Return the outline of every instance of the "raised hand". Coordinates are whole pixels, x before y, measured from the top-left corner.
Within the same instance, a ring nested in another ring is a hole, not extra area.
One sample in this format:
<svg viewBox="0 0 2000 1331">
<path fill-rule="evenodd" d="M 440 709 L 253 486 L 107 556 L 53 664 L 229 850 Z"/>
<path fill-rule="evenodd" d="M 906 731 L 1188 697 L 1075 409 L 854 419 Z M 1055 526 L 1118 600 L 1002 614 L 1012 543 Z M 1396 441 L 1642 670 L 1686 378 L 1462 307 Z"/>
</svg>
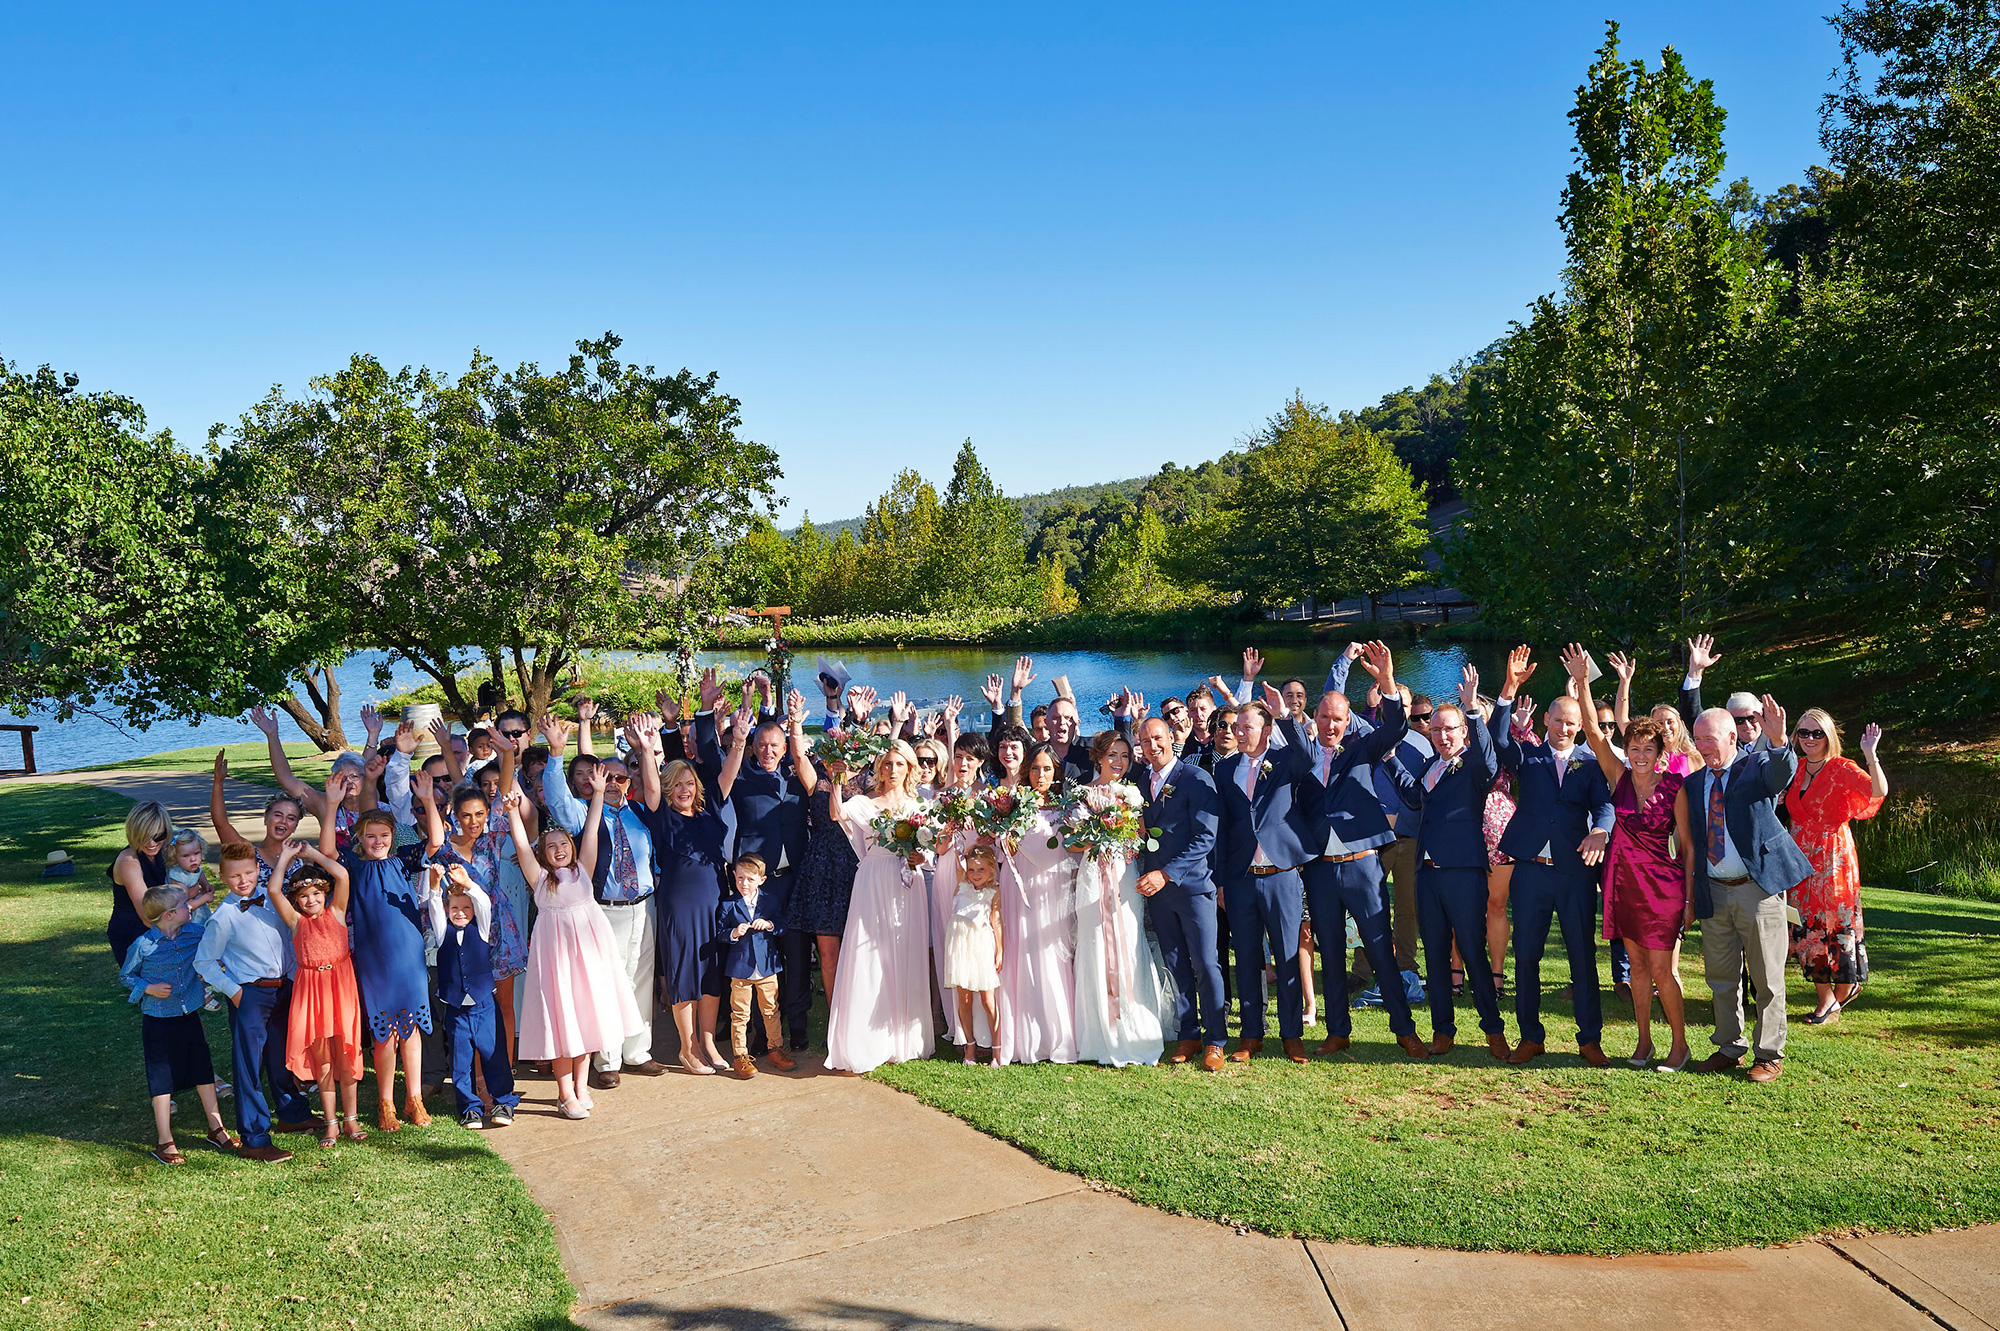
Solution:
<svg viewBox="0 0 2000 1331">
<path fill-rule="evenodd" d="M 213 763 L 213 775 L 216 780 L 222 780 L 228 776 L 228 762 L 225 750 L 219 749 Z"/>
<path fill-rule="evenodd" d="M 387 757 L 372 749 L 365 758 L 363 764 L 363 771 L 368 781 L 373 782 L 379 780 L 386 770 L 387 764 Z"/>
<path fill-rule="evenodd" d="M 248 713 L 248 718 L 255 727 L 270 739 L 276 739 L 278 735 L 278 726 L 275 718 L 268 710 L 261 706 L 253 706 Z"/>
<path fill-rule="evenodd" d="M 682 714 L 682 705 L 680 699 L 664 690 L 656 692 L 655 700 L 658 714 L 664 724 L 671 725 L 679 722 Z"/>
<path fill-rule="evenodd" d="M 1018 698 L 1036 678 L 1031 657 L 1023 655 L 1018 657 L 1011 674 L 1011 689 L 1014 697 Z"/>
<path fill-rule="evenodd" d="M 1218 706 L 1224 703 L 1232 703 L 1236 702 L 1234 689 L 1217 674 L 1209 677 L 1208 683 L 1218 702 Z"/>
<path fill-rule="evenodd" d="M 1361 658 L 1363 669 L 1374 679 L 1378 690 L 1386 689 L 1387 685 L 1393 682 L 1393 658 L 1391 650 L 1384 642 L 1378 640 L 1362 645 L 1363 654 Z"/>
<path fill-rule="evenodd" d="M 1242 653 L 1242 671 L 1244 679 L 1254 682 L 1263 668 L 1264 662 L 1259 650 L 1254 647 L 1246 647 Z"/>
<path fill-rule="evenodd" d="M 1765 735 L 1775 737 L 1774 743 L 1782 742 L 1789 733 L 1786 727 L 1786 714 L 1771 694 L 1764 694 L 1762 698 L 1764 729 Z"/>
<path fill-rule="evenodd" d="M 746 743 L 749 737 L 757 714 L 747 701 L 733 714 L 732 725 L 734 732 L 733 743 Z"/>
<path fill-rule="evenodd" d="M 591 765 L 585 780 L 586 789 L 595 801 L 602 798 L 607 788 L 609 774 L 607 765 L 601 762 Z"/>
<path fill-rule="evenodd" d="M 891 694 L 889 705 L 889 713 L 891 720 L 900 725 L 907 721 L 914 713 L 915 709 L 910 703 L 905 692 L 900 690 Z"/>
<path fill-rule="evenodd" d="M 1530 660 L 1531 652 L 1529 647 L 1524 644 L 1514 648 L 1508 655 L 1500 698 L 1505 699 L 1513 698 L 1521 685 L 1531 677 L 1538 666 Z"/>
<path fill-rule="evenodd" d="M 504 813 L 515 813 L 525 807 L 526 801 L 526 795 L 517 787 L 508 790 L 501 795 L 498 804 L 500 810 Z"/>
<path fill-rule="evenodd" d="M 1721 654 L 1713 649 L 1713 635 L 1702 634 L 1691 637 L 1687 640 L 1688 656 L 1688 674 L 1698 680 L 1705 669 L 1717 663 Z"/>
<path fill-rule="evenodd" d="M 405 719 L 400 721 L 394 735 L 394 742 L 398 751 L 406 756 L 413 754 L 418 742 L 417 729 L 412 721 Z"/>
<path fill-rule="evenodd" d="M 850 692 L 850 698 L 857 712 L 864 720 L 870 717 L 879 703 L 879 695 L 873 687 L 863 686 Z"/>
<path fill-rule="evenodd" d="M 1571 643 L 1562 650 L 1561 657 L 1562 662 L 1573 681 L 1582 681 L 1588 678 L 1588 656 L 1579 643 Z"/>
<path fill-rule="evenodd" d="M 1865 759 L 1872 763 L 1875 759 L 1876 751 L 1883 733 L 1881 726 L 1875 723 L 1870 723 L 1865 727 L 1860 740 L 1860 749 Z"/>
<path fill-rule="evenodd" d="M 1147 706 L 1144 695 L 1128 688 L 1125 692 L 1125 697 L 1128 713 L 1135 721 L 1146 716 Z"/>
<path fill-rule="evenodd" d="M 1518 695 L 1511 717 L 1511 722 L 1515 727 L 1525 730 L 1531 726 L 1532 717 L 1536 709 L 1536 703 L 1530 695 Z"/>
<path fill-rule="evenodd" d="M 413 796 L 420 801 L 429 801 L 433 799 L 434 783 L 428 772 L 421 768 L 414 768 L 410 775 L 410 783 Z M 328 791 L 330 799 L 333 792 Z"/>
<path fill-rule="evenodd" d="M 1622 685 L 1629 686 L 1635 671 L 1635 662 L 1631 657 L 1621 652 L 1614 651 L 1608 654 L 1607 663 Z"/>
<path fill-rule="evenodd" d="M 992 710 L 997 713 L 1002 708 L 1002 678 L 996 673 L 992 673 L 987 676 L 981 693 L 988 701 Z"/>
<path fill-rule="evenodd" d="M 378 710 L 371 702 L 362 706 L 359 713 L 368 741 L 368 746 L 372 749 L 378 740 L 383 726 L 383 721 Z"/>
<path fill-rule="evenodd" d="M 626 727 L 628 738 L 633 748 L 641 752 L 651 754 L 661 752 L 660 736 L 661 720 L 656 714 L 640 712 L 628 717 Z"/>
<path fill-rule="evenodd" d="M 551 753 L 555 759 L 561 760 L 567 752 L 572 732 L 572 728 L 568 722 L 552 713 L 547 713 L 541 719 L 539 728 L 550 747 Z"/>
<path fill-rule="evenodd" d="M 724 693 L 718 680 L 716 668 L 711 666 L 704 669 L 698 684 L 698 695 L 701 712 L 712 712 Z"/>
<path fill-rule="evenodd" d="M 1342 654 L 1346 660 L 1352 662 L 1359 658 L 1366 650 L 1367 644 L 1358 640 L 1347 642 Z"/>
<path fill-rule="evenodd" d="M 964 699 L 955 694 L 948 697 L 943 704 L 943 715 L 949 720 L 955 721 L 962 712 L 964 707 Z"/>
<path fill-rule="evenodd" d="M 1286 708 L 1281 692 L 1268 683 L 1261 685 L 1261 698 L 1265 706 L 1274 718 L 1286 714 Z"/>
<path fill-rule="evenodd" d="M 1474 665 L 1468 664 L 1463 669 L 1458 694 L 1462 708 L 1469 718 L 1476 715 L 1476 709 L 1479 679 L 1479 673 Z"/>
<path fill-rule="evenodd" d="M 801 691 L 795 688 L 789 692 L 786 701 L 786 714 L 788 723 L 795 728 L 803 728 L 807 711 L 806 701 Z"/>
<path fill-rule="evenodd" d="M 595 700 L 587 696 L 579 696 L 575 701 L 575 708 L 580 726 L 590 726 L 597 716 L 599 709 Z"/>
<path fill-rule="evenodd" d="M 428 731 L 440 752 L 447 752 L 451 749 L 452 727 L 450 721 L 446 718 L 441 717 L 430 725 Z"/>
</svg>

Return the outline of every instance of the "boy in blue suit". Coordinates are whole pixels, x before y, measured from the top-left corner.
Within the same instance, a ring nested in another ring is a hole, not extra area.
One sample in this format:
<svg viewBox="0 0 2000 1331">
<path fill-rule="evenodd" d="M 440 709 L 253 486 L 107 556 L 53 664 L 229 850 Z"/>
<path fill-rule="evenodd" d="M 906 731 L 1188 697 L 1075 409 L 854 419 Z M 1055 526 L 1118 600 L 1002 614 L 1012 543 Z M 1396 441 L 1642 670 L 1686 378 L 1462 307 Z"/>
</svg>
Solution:
<svg viewBox="0 0 2000 1331">
<path fill-rule="evenodd" d="M 497 1127 L 511 1126 L 518 1101 L 494 995 L 495 982 L 491 943 L 492 911 L 490 898 L 460 864 L 452 864 L 442 885 L 422 889 L 431 939 L 436 945 L 436 1004 L 444 1013 L 442 1040 L 449 1052 L 451 1078 L 460 1124 L 467 1128 L 481 1128 L 485 1115 L 475 1084 L 475 1058 L 492 1102 L 492 1124 Z"/>
<path fill-rule="evenodd" d="M 732 868 L 736 892 L 717 909 L 717 930 L 728 947 L 724 968 L 730 987 L 732 1069 L 741 1080 L 757 1075 L 748 1047 L 748 1029 L 753 993 L 765 1024 L 770 1062 L 781 1071 L 795 1067 L 782 1039 L 778 1002 L 778 976 L 783 966 L 777 941 L 780 934 L 777 906 L 763 890 L 767 868 L 762 858 L 754 853 L 738 856 Z"/>
<path fill-rule="evenodd" d="M 1217 839 L 1216 789 L 1208 773 L 1175 755 L 1172 729 L 1157 716 L 1141 723 L 1139 745 L 1147 767 L 1135 777 L 1146 798 L 1148 838 L 1139 855 L 1137 891 L 1147 898 L 1147 912 L 1176 985 L 1177 1046 L 1170 1061 L 1184 1064 L 1199 1050 L 1203 1068 L 1212 1071 L 1222 1068 L 1226 1025 L 1221 969 L 1216 959 L 1216 905 L 1209 860 Z"/>
</svg>

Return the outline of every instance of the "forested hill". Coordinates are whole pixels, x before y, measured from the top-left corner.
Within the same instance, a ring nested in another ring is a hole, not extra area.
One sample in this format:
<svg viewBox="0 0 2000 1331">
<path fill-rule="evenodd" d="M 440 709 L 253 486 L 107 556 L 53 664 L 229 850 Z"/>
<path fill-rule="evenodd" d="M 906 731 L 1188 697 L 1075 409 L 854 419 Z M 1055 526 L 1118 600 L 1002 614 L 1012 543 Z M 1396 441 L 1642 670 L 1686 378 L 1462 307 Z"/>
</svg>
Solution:
<svg viewBox="0 0 2000 1331">
<path fill-rule="evenodd" d="M 1136 498 L 1152 477 L 1142 476 L 1129 479 L 1065 487 L 1013 498 L 1021 511 L 1027 533 L 1031 535 L 1040 527 L 1045 512 L 1072 503 L 1084 509 L 1095 507 L 1102 499 L 1113 497 Z M 813 524 L 829 540 L 836 539 L 841 531 L 851 531 L 858 539 L 862 534 L 863 516 Z M 796 532 L 795 526 L 784 533 L 789 536 Z"/>
</svg>

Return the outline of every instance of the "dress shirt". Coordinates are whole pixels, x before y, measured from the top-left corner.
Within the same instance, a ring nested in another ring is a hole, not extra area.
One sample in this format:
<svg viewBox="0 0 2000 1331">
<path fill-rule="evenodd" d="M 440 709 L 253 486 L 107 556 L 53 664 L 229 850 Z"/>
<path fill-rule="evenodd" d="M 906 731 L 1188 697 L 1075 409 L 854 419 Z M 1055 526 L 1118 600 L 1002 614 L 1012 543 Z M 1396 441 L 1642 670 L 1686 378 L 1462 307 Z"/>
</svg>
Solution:
<svg viewBox="0 0 2000 1331">
<path fill-rule="evenodd" d="M 1254 780 L 1258 774 L 1258 769 L 1267 760 L 1268 746 L 1266 752 L 1253 756 L 1245 752 L 1239 771 L 1239 784 L 1248 800 L 1252 798 Z M 1263 851 L 1261 841 L 1257 841 L 1252 863 L 1253 867 L 1269 866 L 1271 862 Z M 1252 806 L 1251 833 L 1255 840 L 1254 800 Z"/>
<path fill-rule="evenodd" d="M 607 866 L 602 895 L 605 902 L 631 902 L 650 896 L 655 889 L 653 837 L 647 825 L 629 799 L 616 806 L 606 803 L 597 854 Z M 589 806 L 572 793 L 565 779 L 563 760 L 553 756 L 543 772 L 544 799 L 551 819 L 580 840 Z M 630 892 L 617 880 L 613 821 L 623 830 L 634 861 L 636 890 Z"/>
<path fill-rule="evenodd" d="M 1723 854 L 1721 860 L 1707 863 L 1707 873 L 1710 878 L 1734 879 L 1748 877 L 1750 872 L 1730 834 L 1725 820 L 1723 826 Z M 1706 780 L 1699 795 L 1705 808 L 1710 797 L 1710 783 L 1719 783 L 1725 795 L 1729 785 L 1730 769 L 1720 772 L 1704 767 Z M 1707 847 L 1705 841 L 1696 851 L 1706 859 Z"/>
<path fill-rule="evenodd" d="M 1550 745 L 1550 753 L 1555 760 L 1558 791 L 1562 788 L 1571 756 L 1576 753 L 1578 746 L 1572 745 L 1570 749 L 1558 750 Z M 1540 858 L 1553 859 L 1552 841 L 1546 843 L 1539 853 Z"/>
<path fill-rule="evenodd" d="M 383 777 L 384 801 L 399 825 L 414 826 L 416 821 L 412 807 L 412 797 L 410 779 L 410 756 L 398 749 L 388 758 Z"/>
<path fill-rule="evenodd" d="M 229 895 L 222 900 L 204 928 L 193 966 L 210 988 L 232 1000 L 246 983 L 257 980 L 289 978 L 296 963 L 289 933 L 268 901 L 244 911 L 237 896 Z"/>
<path fill-rule="evenodd" d="M 179 1017 L 198 1010 L 206 1000 L 205 988 L 194 964 L 204 933 L 203 923 L 190 918 L 169 938 L 154 927 L 132 943 L 119 976 L 127 989 L 129 1002 L 138 1003 L 143 1014 L 156 1017 Z M 145 988 L 154 983 L 168 983 L 174 990 L 166 999 L 148 995 Z"/>
</svg>

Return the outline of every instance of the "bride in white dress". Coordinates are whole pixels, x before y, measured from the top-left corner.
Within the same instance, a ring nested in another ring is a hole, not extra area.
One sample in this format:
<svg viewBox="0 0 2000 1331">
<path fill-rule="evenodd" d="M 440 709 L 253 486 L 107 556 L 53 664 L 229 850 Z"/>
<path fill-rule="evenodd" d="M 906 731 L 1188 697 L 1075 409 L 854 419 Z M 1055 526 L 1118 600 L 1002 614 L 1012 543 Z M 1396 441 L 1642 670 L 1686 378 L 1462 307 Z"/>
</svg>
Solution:
<svg viewBox="0 0 2000 1331">
<path fill-rule="evenodd" d="M 1164 1052 L 1162 1013 L 1165 1001 L 1161 972 L 1145 931 L 1135 863 L 1121 855 L 1098 857 L 1085 853 L 1077 867 L 1075 885 L 1077 937 L 1074 971 L 1076 1058 L 1110 1066 L 1157 1063 Z M 1091 799 L 1113 800 L 1134 755 L 1129 742 L 1111 730 L 1096 736 L 1090 748 L 1098 774 L 1087 790 Z"/>
<path fill-rule="evenodd" d="M 883 1064 L 930 1057 L 934 1045 L 930 976 L 930 919 L 922 868 L 881 847 L 868 825 L 883 810 L 900 810 L 917 802 L 917 767 L 913 749 L 900 740 L 875 762 L 873 797 L 845 797 L 837 784 L 830 800 L 830 816 L 843 827 L 860 860 L 850 900 L 828 1019 L 828 1068 L 861 1074 Z"/>
</svg>

